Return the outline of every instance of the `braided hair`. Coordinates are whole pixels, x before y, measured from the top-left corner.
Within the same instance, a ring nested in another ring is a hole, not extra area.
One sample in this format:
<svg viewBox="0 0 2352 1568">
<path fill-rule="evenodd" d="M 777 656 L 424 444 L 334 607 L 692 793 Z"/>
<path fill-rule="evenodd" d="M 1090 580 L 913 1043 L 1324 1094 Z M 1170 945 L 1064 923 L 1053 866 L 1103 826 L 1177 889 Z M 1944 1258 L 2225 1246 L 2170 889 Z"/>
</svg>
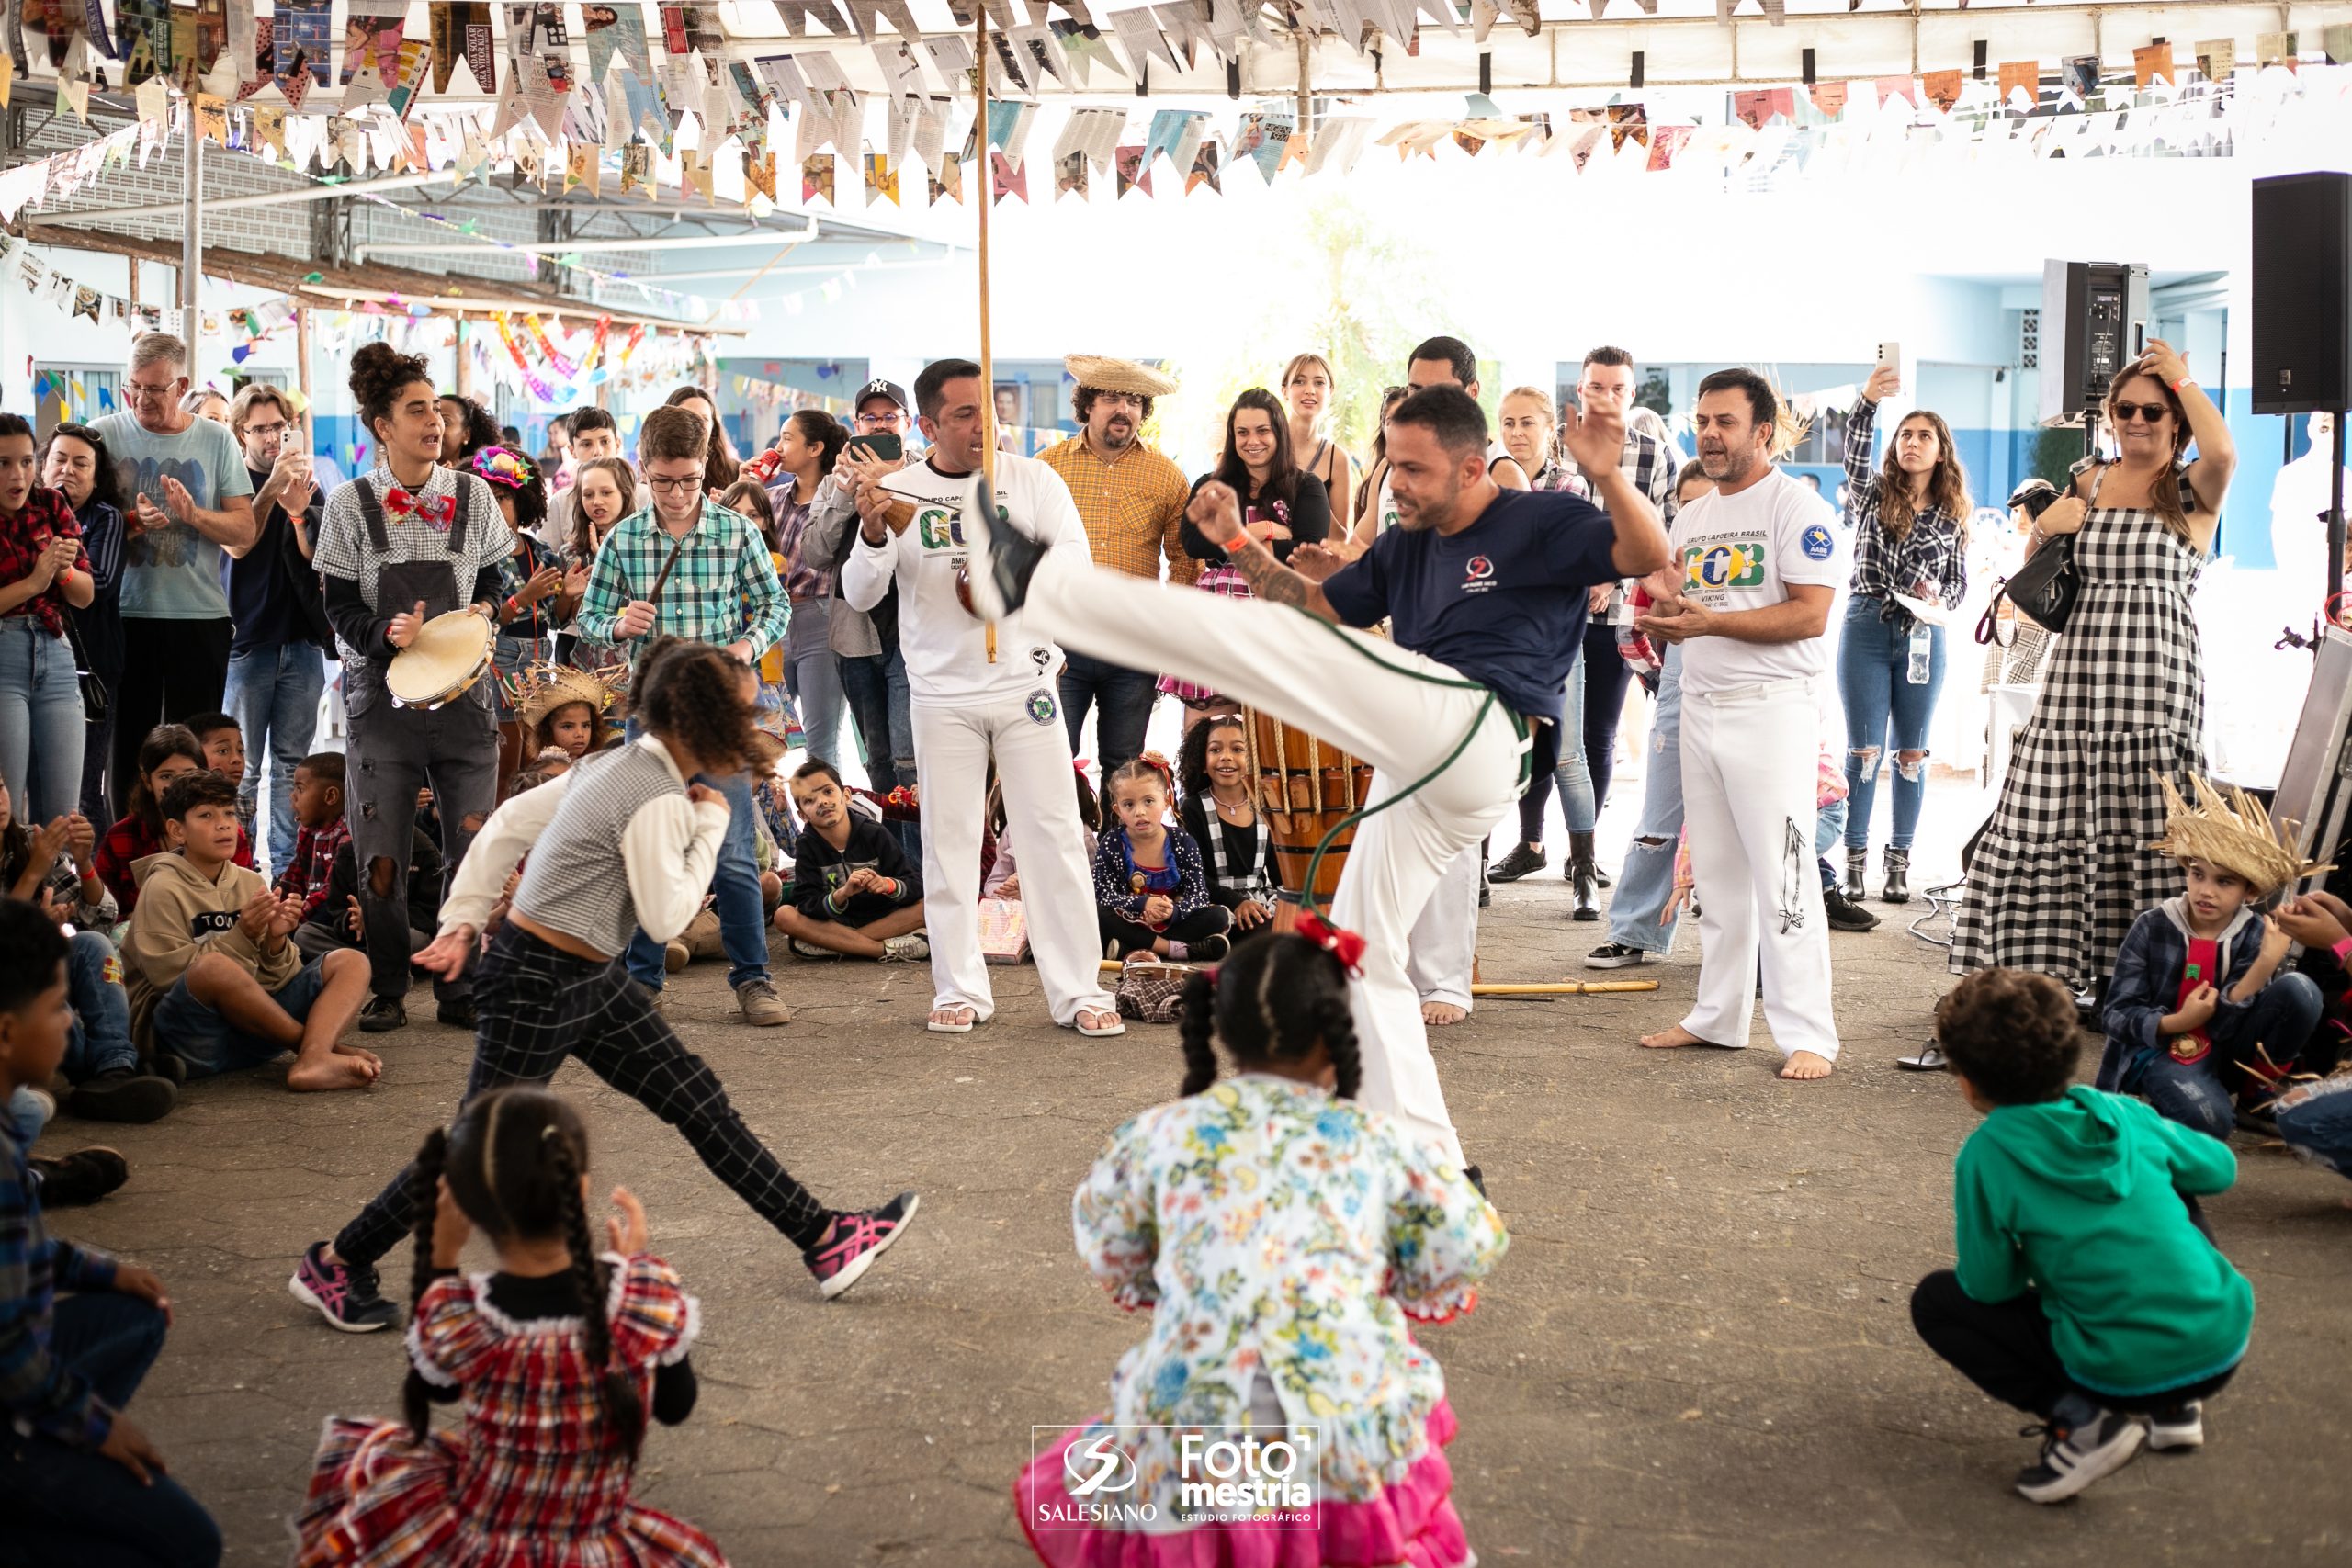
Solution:
<svg viewBox="0 0 2352 1568">
<path fill-rule="evenodd" d="M 478 1227 L 495 1237 L 537 1240 L 560 1235 L 566 1243 L 582 1325 L 584 1359 L 597 1378 L 609 1441 L 634 1460 L 647 1423 L 642 1394 L 626 1369 L 615 1366 L 607 1300 L 609 1274 L 594 1244 L 581 1179 L 589 1165 L 585 1125 L 571 1103 L 540 1088 L 516 1085 L 481 1096 L 468 1105 L 448 1135 L 442 1171 L 458 1205 Z M 430 1219 L 420 1227 L 420 1246 L 425 1243 Z M 431 1211 L 429 1196 L 420 1213 Z"/>
<path fill-rule="evenodd" d="M 447 1164 L 447 1134 L 436 1127 L 426 1134 L 411 1168 L 408 1197 L 416 1218 L 410 1304 L 412 1324 L 418 1321 L 422 1299 L 437 1274 L 433 1261 L 439 1188 Z M 412 1359 L 403 1387 L 402 1411 L 414 1440 L 422 1443 L 430 1434 L 431 1385 Z"/>
<path fill-rule="evenodd" d="M 1178 1020 L 1187 1071 L 1180 1092 L 1186 1097 L 1203 1092 L 1215 1081 L 1219 1069 L 1212 1040 L 1221 1040 L 1237 1066 L 1243 1069 L 1306 1059 L 1320 1041 L 1334 1066 L 1337 1095 L 1352 1100 L 1362 1084 L 1361 1055 L 1347 992 L 1347 973 L 1336 957 L 1306 940 L 1291 934 L 1270 935 L 1238 947 L 1214 977 L 1198 970 L 1187 980 Z"/>
</svg>

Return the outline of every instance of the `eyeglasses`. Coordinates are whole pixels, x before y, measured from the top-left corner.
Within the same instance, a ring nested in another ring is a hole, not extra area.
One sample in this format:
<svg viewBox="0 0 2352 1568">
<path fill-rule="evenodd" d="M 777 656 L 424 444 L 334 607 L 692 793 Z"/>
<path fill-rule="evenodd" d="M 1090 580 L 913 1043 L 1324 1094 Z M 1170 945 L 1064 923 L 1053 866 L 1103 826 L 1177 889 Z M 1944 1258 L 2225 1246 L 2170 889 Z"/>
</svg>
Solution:
<svg viewBox="0 0 2352 1568">
<path fill-rule="evenodd" d="M 646 481 L 650 487 L 656 491 L 673 493 L 688 492 L 698 491 L 702 483 L 700 476 L 671 477 L 649 475 Z"/>
<path fill-rule="evenodd" d="M 2161 402 L 2152 402 L 2142 404 L 2118 401 L 2110 405 L 2114 421 L 2119 424 L 2143 421 L 2150 424 L 2158 423 L 2171 412 L 2168 405 Z"/>
<path fill-rule="evenodd" d="M 169 382 L 158 385 L 130 381 L 125 385 L 124 393 L 127 399 L 141 401 L 173 398 L 177 395 L 178 390 L 188 384 L 187 378 L 177 378 Z"/>
<path fill-rule="evenodd" d="M 893 410 L 888 412 L 860 412 L 855 415 L 855 423 L 860 429 L 870 430 L 898 427 L 905 417 L 902 411 Z"/>
<path fill-rule="evenodd" d="M 291 426 L 287 423 L 281 422 L 273 423 L 250 423 L 244 426 L 243 433 L 247 437 L 261 437 L 282 436 Z"/>
</svg>

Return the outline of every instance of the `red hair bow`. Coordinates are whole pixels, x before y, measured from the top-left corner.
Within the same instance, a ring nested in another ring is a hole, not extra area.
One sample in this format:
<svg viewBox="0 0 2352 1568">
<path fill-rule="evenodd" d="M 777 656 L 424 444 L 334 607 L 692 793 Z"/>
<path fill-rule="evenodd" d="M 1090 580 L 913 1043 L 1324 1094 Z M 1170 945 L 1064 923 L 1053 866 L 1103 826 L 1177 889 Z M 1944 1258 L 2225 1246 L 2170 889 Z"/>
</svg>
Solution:
<svg viewBox="0 0 2352 1568">
<path fill-rule="evenodd" d="M 1295 934 L 1306 940 L 1337 958 L 1351 977 L 1362 978 L 1362 960 L 1366 948 L 1366 941 L 1361 934 L 1331 924 L 1319 914 L 1311 910 L 1303 910 L 1296 919 L 1293 929 Z"/>
</svg>

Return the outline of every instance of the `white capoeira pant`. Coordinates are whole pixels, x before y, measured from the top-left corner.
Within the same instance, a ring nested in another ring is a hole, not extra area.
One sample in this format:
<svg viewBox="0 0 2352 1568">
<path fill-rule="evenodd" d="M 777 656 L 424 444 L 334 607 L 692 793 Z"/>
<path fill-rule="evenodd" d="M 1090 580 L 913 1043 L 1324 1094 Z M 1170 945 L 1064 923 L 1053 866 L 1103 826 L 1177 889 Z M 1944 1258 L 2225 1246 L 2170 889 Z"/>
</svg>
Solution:
<svg viewBox="0 0 2352 1568">
<path fill-rule="evenodd" d="M 1475 848 L 1459 855 L 1446 870 L 1409 931 L 1408 975 L 1422 1003 L 1444 1003 L 1470 1011 L 1475 1006 L 1471 989 L 1476 953 L 1480 857 Z"/>
<path fill-rule="evenodd" d="M 1024 621 L 1069 649 L 1210 686 L 1373 763 L 1372 806 L 1435 773 L 1421 789 L 1359 824 L 1329 914 L 1334 922 L 1366 939 L 1362 978 L 1351 990 L 1363 1066 L 1361 1100 L 1432 1141 L 1457 1165 L 1464 1160 L 1430 1055 L 1416 987 L 1407 975 L 1408 935 L 1450 867 L 1516 807 L 1528 744 L 1514 716 L 1491 694 L 1437 661 L 1365 634 L 1331 626 L 1290 607 L 1166 586 L 1104 570 L 1053 550 L 1038 565 L 1023 609 Z"/>
<path fill-rule="evenodd" d="M 1759 947 L 1766 1021 L 1783 1057 L 1801 1050 L 1835 1061 L 1839 1048 L 1831 1010 L 1831 963 L 1814 840 L 1817 814 L 1819 714 L 1812 680 L 1793 677 L 1702 694 L 1682 688 L 1680 759 L 1685 817 L 1702 932 L 1702 962 L 1695 1005 L 1681 1025 L 1702 1042 L 1744 1048 L 1749 1041 Z"/>
<path fill-rule="evenodd" d="M 1051 1016 L 1057 1024 L 1071 1025 L 1081 1009 L 1114 1011 L 1114 998 L 1102 987 L 1096 902 L 1071 781 L 1073 757 L 1049 681 L 1035 694 L 1011 694 L 944 704 L 918 697 L 910 704 L 923 830 L 924 910 L 935 989 L 934 1010 L 969 1006 L 983 1021 L 994 1013 L 990 978 L 979 944 L 980 846 L 988 765 L 993 756 L 1009 821 L 1017 843 L 1030 942 Z"/>
</svg>

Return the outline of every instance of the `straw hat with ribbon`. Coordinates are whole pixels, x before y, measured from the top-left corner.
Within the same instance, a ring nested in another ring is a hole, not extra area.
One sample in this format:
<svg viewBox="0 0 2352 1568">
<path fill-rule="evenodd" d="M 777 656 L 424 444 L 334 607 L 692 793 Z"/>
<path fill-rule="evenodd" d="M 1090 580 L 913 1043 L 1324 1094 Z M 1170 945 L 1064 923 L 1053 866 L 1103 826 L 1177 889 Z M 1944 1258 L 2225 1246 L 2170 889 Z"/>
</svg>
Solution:
<svg viewBox="0 0 2352 1568">
<path fill-rule="evenodd" d="M 614 701 L 614 689 L 594 672 L 563 665 L 543 665 L 533 668 L 530 682 L 515 705 L 522 721 L 535 727 L 559 709 L 574 703 L 587 703 L 599 716 L 605 714 Z"/>
<path fill-rule="evenodd" d="M 2281 840 L 2292 838 L 2293 822 L 2275 824 L 2262 803 L 2233 785 L 2226 797 L 2200 774 L 2188 777 L 2198 801 L 2193 808 L 2168 779 L 2159 777 L 2168 810 L 2165 838 L 2149 846 L 2179 860 L 2198 859 L 2216 870 L 2244 878 L 2257 897 L 2267 897 L 2311 874 L 2334 869 L 2334 865 L 2306 861 Z"/>
<path fill-rule="evenodd" d="M 1102 391 L 1121 392 L 1149 398 L 1171 396 L 1178 390 L 1178 383 L 1164 373 L 1136 362 L 1106 356 L 1072 355 L 1066 358 L 1065 370 L 1080 386 Z"/>
</svg>

